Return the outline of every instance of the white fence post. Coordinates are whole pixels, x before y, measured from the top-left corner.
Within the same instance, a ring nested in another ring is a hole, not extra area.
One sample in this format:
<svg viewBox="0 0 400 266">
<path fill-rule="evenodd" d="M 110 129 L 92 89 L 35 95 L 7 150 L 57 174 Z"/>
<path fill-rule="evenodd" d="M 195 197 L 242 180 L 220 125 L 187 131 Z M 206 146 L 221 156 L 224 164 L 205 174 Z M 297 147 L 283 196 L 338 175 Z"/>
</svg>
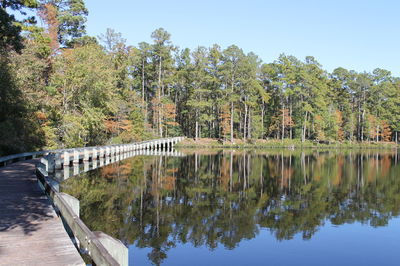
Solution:
<svg viewBox="0 0 400 266">
<path fill-rule="evenodd" d="M 64 151 L 63 158 L 64 163 L 63 161 L 64 166 L 69 166 L 70 164 L 70 155 L 68 151 Z"/>
<path fill-rule="evenodd" d="M 80 151 L 78 149 L 74 149 L 73 152 L 74 156 L 73 161 L 74 164 L 78 164 L 79 162 L 79 157 Z"/>
</svg>

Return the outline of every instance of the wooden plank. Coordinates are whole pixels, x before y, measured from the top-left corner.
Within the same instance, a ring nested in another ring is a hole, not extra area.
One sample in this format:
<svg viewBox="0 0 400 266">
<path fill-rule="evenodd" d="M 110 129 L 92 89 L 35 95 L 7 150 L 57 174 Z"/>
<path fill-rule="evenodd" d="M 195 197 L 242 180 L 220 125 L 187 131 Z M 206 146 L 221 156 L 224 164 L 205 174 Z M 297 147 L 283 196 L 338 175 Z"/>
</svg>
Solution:
<svg viewBox="0 0 400 266">
<path fill-rule="evenodd" d="M 0 169 L 0 265 L 85 265 L 85 264 L 65 230 L 62 224 L 61 218 L 57 216 L 51 204 L 38 185 L 35 173 L 35 165 L 39 160 L 30 160 L 12 164 Z"/>
</svg>

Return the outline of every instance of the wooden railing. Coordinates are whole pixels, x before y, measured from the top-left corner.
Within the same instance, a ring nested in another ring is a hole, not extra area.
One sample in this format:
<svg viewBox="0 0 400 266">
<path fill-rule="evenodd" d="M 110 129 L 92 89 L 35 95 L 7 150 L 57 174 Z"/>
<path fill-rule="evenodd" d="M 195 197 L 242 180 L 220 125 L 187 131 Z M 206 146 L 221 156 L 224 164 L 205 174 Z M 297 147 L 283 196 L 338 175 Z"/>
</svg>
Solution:
<svg viewBox="0 0 400 266">
<path fill-rule="evenodd" d="M 5 166 L 12 163 L 29 159 L 40 157 L 48 154 L 51 151 L 40 151 L 36 152 L 30 152 L 17 154 L 6 156 L 0 157 L 0 166 Z"/>
</svg>

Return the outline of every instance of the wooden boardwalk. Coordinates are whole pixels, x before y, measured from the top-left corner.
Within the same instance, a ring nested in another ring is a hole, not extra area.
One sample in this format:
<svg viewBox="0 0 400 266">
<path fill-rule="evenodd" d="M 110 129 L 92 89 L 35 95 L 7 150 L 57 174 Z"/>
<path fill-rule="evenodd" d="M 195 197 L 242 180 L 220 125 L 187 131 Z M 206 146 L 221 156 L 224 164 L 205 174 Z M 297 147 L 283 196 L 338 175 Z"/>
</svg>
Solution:
<svg viewBox="0 0 400 266">
<path fill-rule="evenodd" d="M 85 264 L 66 232 L 62 224 L 61 218 L 57 216 L 51 204 L 39 187 L 35 173 L 35 164 L 39 160 L 30 160 L 12 164 L 5 167 L 0 167 L 0 265 L 85 265 Z"/>
</svg>

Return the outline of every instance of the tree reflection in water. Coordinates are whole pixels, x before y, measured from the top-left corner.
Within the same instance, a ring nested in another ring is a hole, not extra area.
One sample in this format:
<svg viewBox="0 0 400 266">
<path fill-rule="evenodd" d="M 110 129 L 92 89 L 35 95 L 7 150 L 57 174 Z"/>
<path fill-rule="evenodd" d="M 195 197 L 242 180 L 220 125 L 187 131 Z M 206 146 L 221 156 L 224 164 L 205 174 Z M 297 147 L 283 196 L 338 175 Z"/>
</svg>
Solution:
<svg viewBox="0 0 400 266">
<path fill-rule="evenodd" d="M 261 151 L 205 150 L 203 151 L 186 151 L 187 157 L 134 157 L 81 175 L 67 180 L 61 186 L 63 191 L 77 197 L 81 202 L 81 216 L 90 229 L 103 231 L 121 240 L 127 244 L 133 244 L 140 248 L 149 247 L 153 250 L 147 256 L 154 264 L 159 265 L 167 256 L 167 252 L 178 243 L 190 243 L 195 246 L 206 246 L 211 250 L 220 245 L 233 250 L 242 240 L 255 238 L 261 228 L 266 228 L 279 240 L 290 239 L 299 232 L 306 239 L 310 239 L 327 220 L 336 225 L 358 221 L 373 226 L 385 226 L 391 218 L 400 215 L 400 177 L 399 155 L 394 151 L 277 151 Z"/>
</svg>

